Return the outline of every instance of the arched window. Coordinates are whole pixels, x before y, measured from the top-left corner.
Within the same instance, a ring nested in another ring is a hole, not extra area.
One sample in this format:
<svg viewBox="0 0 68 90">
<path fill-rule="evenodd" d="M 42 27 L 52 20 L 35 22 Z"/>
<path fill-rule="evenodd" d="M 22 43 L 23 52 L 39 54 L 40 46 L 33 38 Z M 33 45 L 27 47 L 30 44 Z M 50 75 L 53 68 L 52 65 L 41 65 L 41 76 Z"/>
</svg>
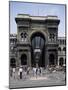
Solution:
<svg viewBox="0 0 68 90">
<path fill-rule="evenodd" d="M 55 34 L 54 33 L 50 33 L 50 34 L 49 38 L 51 39 L 52 42 L 55 38 Z"/>
<path fill-rule="evenodd" d="M 63 51 L 66 51 L 66 47 L 63 47 Z"/>
<path fill-rule="evenodd" d="M 54 59 L 55 59 L 54 54 L 50 54 L 49 57 L 49 65 L 54 65 L 55 64 Z"/>
<path fill-rule="evenodd" d="M 27 35 L 26 31 L 25 33 L 24 31 L 22 34 L 21 32 L 21 37 L 22 41 L 26 41 Z"/>
<path fill-rule="evenodd" d="M 63 65 L 64 60 L 62 56 L 59 60 L 59 65 L 62 66 L 63 66 Z"/>
<path fill-rule="evenodd" d="M 22 54 L 21 57 L 21 65 L 27 65 L 27 58 L 26 54 Z"/>
<path fill-rule="evenodd" d="M 15 58 L 11 58 L 10 61 L 10 66 L 13 67 L 11 68 L 16 67 L 16 62 Z"/>
<path fill-rule="evenodd" d="M 27 37 L 27 33 L 25 31 L 24 36 L 25 39 Z"/>
<path fill-rule="evenodd" d="M 59 46 L 58 51 L 61 51 L 61 47 L 60 48 Z"/>
<path fill-rule="evenodd" d="M 21 34 L 21 38 L 25 37 L 24 36 L 22 32 Z"/>
</svg>

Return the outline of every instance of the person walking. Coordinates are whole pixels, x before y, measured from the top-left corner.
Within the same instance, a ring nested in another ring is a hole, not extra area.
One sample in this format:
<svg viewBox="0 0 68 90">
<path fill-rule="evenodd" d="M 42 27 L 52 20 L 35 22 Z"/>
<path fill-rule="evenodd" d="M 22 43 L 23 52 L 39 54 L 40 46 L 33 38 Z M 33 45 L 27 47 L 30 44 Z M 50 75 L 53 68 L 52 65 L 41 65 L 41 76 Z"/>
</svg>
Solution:
<svg viewBox="0 0 68 90">
<path fill-rule="evenodd" d="M 12 76 L 13 71 L 12 67 L 11 69 L 10 67 L 10 75 L 12 78 L 13 74 Z"/>
<path fill-rule="evenodd" d="M 13 77 L 15 80 L 15 68 L 13 68 Z"/>
<path fill-rule="evenodd" d="M 27 71 L 27 75 L 29 75 L 30 68 L 28 66 Z"/>
<path fill-rule="evenodd" d="M 21 80 L 22 78 L 22 65 L 19 69 L 20 77 Z"/>
<path fill-rule="evenodd" d="M 27 72 L 28 71 L 24 70 L 24 79 L 28 78 L 27 77 Z"/>
<path fill-rule="evenodd" d="M 37 79 L 38 72 L 38 68 L 36 68 L 36 77 Z"/>
<path fill-rule="evenodd" d="M 41 76 L 41 68 L 39 68 L 39 76 Z"/>
</svg>

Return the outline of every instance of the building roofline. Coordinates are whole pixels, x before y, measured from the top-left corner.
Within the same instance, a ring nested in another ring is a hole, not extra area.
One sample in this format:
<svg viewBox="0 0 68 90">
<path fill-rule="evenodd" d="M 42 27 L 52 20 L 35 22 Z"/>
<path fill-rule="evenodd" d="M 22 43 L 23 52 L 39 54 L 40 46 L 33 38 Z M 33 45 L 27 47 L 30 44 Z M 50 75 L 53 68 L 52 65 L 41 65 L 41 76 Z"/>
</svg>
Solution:
<svg viewBox="0 0 68 90">
<path fill-rule="evenodd" d="M 58 39 L 66 39 L 66 37 L 58 37 Z"/>
<path fill-rule="evenodd" d="M 59 20 L 58 16 L 54 15 L 41 16 L 37 15 L 39 16 L 34 16 L 36 15 L 33 16 L 29 14 L 16 14 L 18 15 L 14 18 L 17 19 L 24 19 L 37 20 Z"/>
</svg>

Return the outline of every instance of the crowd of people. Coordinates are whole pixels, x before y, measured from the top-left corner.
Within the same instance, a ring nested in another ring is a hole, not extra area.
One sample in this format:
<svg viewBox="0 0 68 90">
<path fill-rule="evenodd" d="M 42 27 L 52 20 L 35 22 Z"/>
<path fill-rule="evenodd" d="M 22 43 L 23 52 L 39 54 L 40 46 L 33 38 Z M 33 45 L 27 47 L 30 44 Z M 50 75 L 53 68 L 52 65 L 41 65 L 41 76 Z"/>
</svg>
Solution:
<svg viewBox="0 0 68 90">
<path fill-rule="evenodd" d="M 34 77 L 38 78 L 37 77 L 39 76 L 40 77 L 44 75 L 45 73 L 46 70 L 49 74 L 50 73 L 55 72 L 60 70 L 60 68 L 52 66 L 51 67 L 49 66 L 45 69 L 42 67 L 37 67 L 39 68 L 33 67 L 25 67 L 22 66 L 18 67 L 10 68 L 10 76 L 15 79 L 26 79 Z M 63 70 L 65 73 L 65 68 Z"/>
<path fill-rule="evenodd" d="M 38 76 L 42 76 L 42 69 L 43 71 L 42 67 L 37 67 L 39 68 L 34 67 L 30 68 L 31 67 L 25 67 L 19 66 L 21 67 L 16 67 L 15 69 L 15 67 L 10 69 L 10 76 L 14 78 L 14 79 L 18 78 L 16 79 L 24 79 L 22 78 L 27 79 L 27 77 L 31 78 L 32 77 L 36 77 L 37 79 Z"/>
</svg>

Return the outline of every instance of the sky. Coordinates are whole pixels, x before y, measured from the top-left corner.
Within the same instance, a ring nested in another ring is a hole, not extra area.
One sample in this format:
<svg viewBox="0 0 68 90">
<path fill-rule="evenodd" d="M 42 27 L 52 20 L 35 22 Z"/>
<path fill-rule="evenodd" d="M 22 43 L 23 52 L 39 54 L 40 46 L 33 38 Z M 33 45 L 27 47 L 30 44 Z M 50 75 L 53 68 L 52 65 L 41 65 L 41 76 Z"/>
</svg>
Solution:
<svg viewBox="0 0 68 90">
<path fill-rule="evenodd" d="M 16 18 L 17 14 L 28 14 L 32 16 L 41 16 L 54 15 L 58 16 L 59 20 L 60 18 L 60 23 L 58 27 L 58 36 L 60 37 L 64 37 L 65 35 L 65 5 L 61 4 L 62 5 L 58 4 L 60 5 L 56 4 L 52 4 L 40 3 L 34 3 L 22 2 L 18 2 L 10 1 L 10 6 L 9 4 L 10 10 L 9 8 L 10 12 L 9 10 L 10 16 L 10 33 L 15 34 L 13 33 L 17 33 L 17 26 L 15 20 L 15 16 Z"/>
</svg>

